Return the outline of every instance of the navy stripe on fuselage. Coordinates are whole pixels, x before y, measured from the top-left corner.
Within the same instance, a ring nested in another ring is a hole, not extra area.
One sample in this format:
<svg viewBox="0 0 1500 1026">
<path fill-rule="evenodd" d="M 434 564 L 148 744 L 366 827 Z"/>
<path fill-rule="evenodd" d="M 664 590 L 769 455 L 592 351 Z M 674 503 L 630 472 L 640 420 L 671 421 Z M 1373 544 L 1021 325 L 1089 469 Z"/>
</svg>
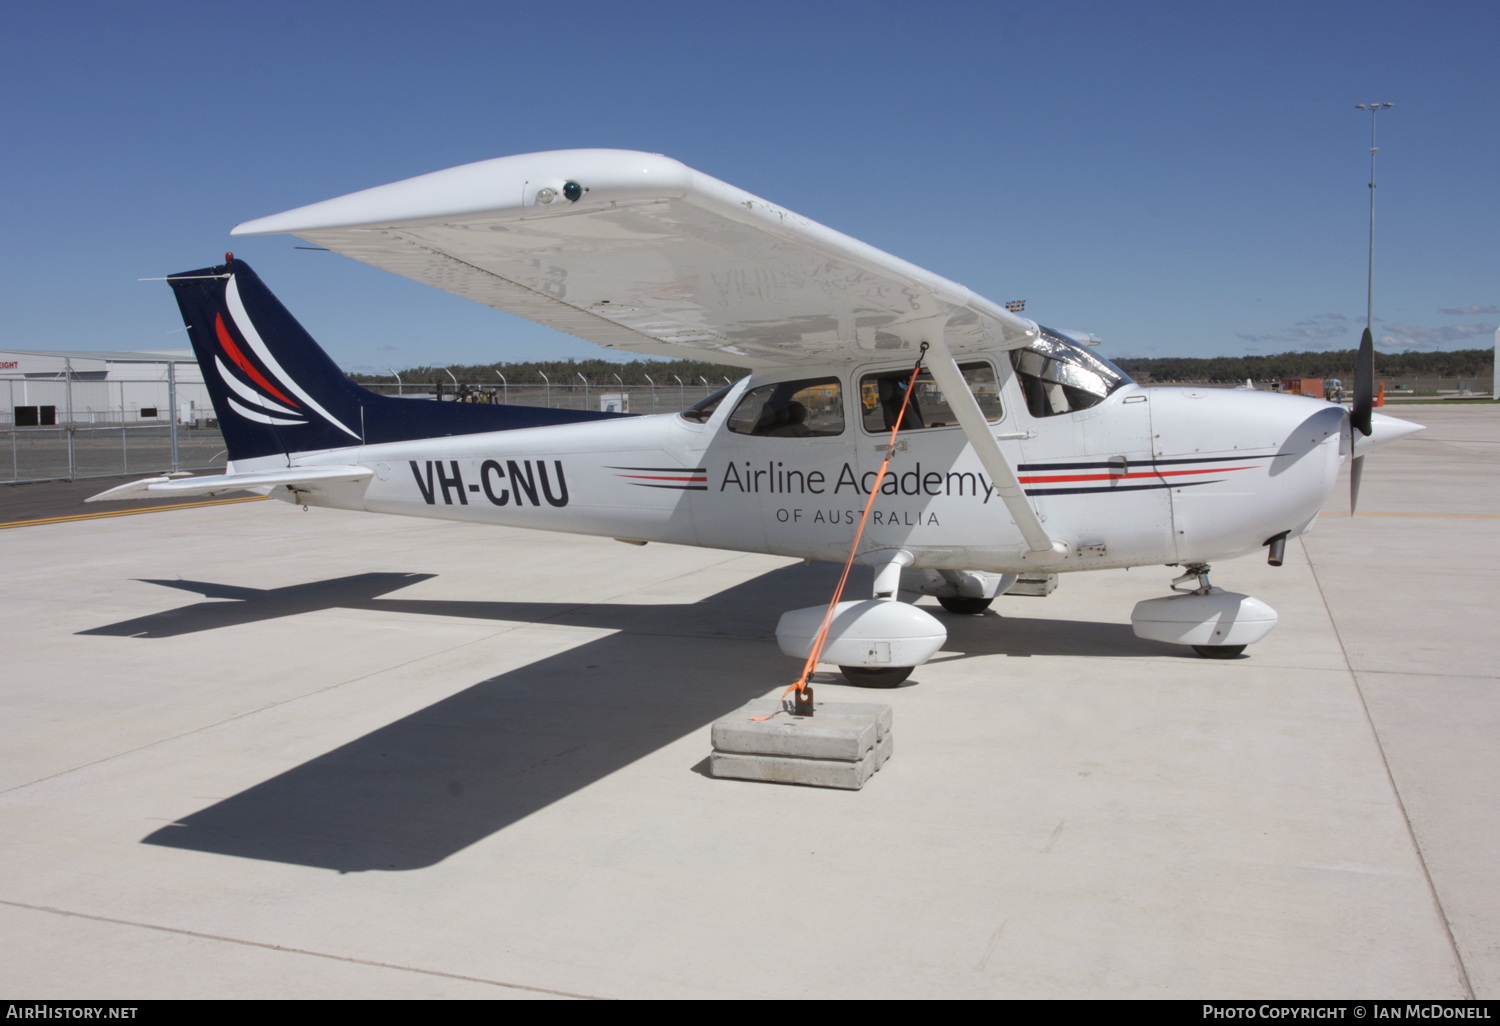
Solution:
<svg viewBox="0 0 1500 1026">
<path fill-rule="evenodd" d="M 655 467 L 642 467 L 608 466 L 604 469 L 624 470 L 657 473 L 683 473 L 704 474 L 708 473 L 708 468 Z"/>
<path fill-rule="evenodd" d="M 1145 485 L 1130 485 L 1053 489 L 1029 488 L 1024 491 L 1027 496 L 1069 495 L 1166 489 L 1190 487 L 1220 482 L 1224 479 L 1184 482 L 1167 482 Z"/>
<path fill-rule="evenodd" d="M 1162 466 L 1203 463 L 1231 462 L 1258 459 L 1274 458 L 1274 454 L 1266 455 L 1246 455 L 1222 457 L 1185 458 L 1144 460 L 1130 460 L 1131 466 Z M 1078 463 L 1019 464 L 1016 471 L 1044 471 L 1090 469 L 1106 469 L 1119 464 L 1107 462 Z"/>
</svg>

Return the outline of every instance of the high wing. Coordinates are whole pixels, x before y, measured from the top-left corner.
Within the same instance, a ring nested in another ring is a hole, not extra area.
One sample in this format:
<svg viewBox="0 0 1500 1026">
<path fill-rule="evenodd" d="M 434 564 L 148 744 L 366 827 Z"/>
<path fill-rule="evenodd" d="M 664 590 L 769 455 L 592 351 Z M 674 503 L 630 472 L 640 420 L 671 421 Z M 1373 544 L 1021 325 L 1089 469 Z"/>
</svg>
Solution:
<svg viewBox="0 0 1500 1026">
<path fill-rule="evenodd" d="M 585 149 L 510 156 L 464 165 L 355 193 L 240 224 L 233 235 L 289 233 L 328 249 L 615 349 L 666 357 L 707 359 L 747 367 L 841 360 L 912 347 L 911 322 L 945 317 L 947 345 L 955 353 L 1022 347 L 1036 338 L 1036 325 L 963 287 L 663 156 L 623 150 Z"/>
</svg>

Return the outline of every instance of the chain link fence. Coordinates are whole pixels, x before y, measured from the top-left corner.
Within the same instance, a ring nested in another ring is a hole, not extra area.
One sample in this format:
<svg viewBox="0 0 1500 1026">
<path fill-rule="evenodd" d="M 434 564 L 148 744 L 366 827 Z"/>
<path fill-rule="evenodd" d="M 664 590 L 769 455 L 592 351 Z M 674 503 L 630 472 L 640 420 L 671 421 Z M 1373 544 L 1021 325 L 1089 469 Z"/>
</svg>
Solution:
<svg viewBox="0 0 1500 1026">
<path fill-rule="evenodd" d="M 408 399 L 497 403 L 520 406 L 643 414 L 678 412 L 689 407 L 728 385 L 730 381 L 722 379 L 712 383 L 697 378 L 692 383 L 673 380 L 666 384 L 648 385 L 603 385 L 591 383 L 519 384 L 480 382 L 423 382 L 396 384 L 361 382 L 362 387 L 383 395 L 400 396 Z"/>
<path fill-rule="evenodd" d="M 0 401 L 5 401 L 8 424 L 0 429 L 0 482 L 15 483 L 219 469 L 225 467 L 225 447 L 211 409 L 188 394 L 202 394 L 201 384 L 179 388 L 175 380 L 85 380 L 51 378 L 0 378 Z"/>
<path fill-rule="evenodd" d="M 0 484 L 189 471 L 223 470 L 226 462 L 225 446 L 202 385 L 155 379 L 91 380 L 82 377 L 0 378 L 0 413 L 10 423 L 0 427 Z M 640 414 L 679 412 L 726 386 L 728 381 L 699 381 L 652 385 L 604 386 L 593 384 L 423 383 L 398 385 L 364 384 L 374 392 L 418 401 L 453 401 Z"/>
<path fill-rule="evenodd" d="M 1456 395 L 1491 392 L 1493 385 L 1493 376 L 1489 375 L 1479 378 L 1446 378 L 1436 377 L 1380 378 L 1377 374 L 1377 386 L 1383 380 L 1388 395 L 1401 394 L 1417 396 Z"/>
</svg>

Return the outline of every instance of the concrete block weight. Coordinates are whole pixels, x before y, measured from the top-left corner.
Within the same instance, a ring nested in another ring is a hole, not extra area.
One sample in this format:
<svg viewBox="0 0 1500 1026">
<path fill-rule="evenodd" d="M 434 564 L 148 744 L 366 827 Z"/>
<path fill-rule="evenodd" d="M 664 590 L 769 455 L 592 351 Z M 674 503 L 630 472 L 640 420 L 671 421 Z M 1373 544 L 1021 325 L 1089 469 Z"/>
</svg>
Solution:
<svg viewBox="0 0 1500 1026">
<path fill-rule="evenodd" d="M 893 751 L 892 707 L 883 704 L 815 702 L 813 717 L 795 717 L 784 711 L 780 700 L 766 699 L 753 701 L 715 722 L 711 729 L 713 749 L 710 759 L 710 773 L 720 777 L 858 790 L 889 758 Z"/>
</svg>

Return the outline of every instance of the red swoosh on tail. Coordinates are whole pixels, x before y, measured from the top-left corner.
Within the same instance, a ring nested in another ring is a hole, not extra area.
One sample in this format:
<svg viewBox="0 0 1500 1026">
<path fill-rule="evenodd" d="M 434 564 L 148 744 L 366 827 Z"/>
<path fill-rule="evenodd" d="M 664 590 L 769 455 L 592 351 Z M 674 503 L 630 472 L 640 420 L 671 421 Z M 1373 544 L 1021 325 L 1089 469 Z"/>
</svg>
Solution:
<svg viewBox="0 0 1500 1026">
<path fill-rule="evenodd" d="M 299 404 L 287 397 L 264 377 L 248 360 L 239 349 L 227 331 L 221 314 L 216 314 L 216 332 L 221 345 L 233 363 L 264 389 L 294 408 L 300 408 Z"/>
</svg>

